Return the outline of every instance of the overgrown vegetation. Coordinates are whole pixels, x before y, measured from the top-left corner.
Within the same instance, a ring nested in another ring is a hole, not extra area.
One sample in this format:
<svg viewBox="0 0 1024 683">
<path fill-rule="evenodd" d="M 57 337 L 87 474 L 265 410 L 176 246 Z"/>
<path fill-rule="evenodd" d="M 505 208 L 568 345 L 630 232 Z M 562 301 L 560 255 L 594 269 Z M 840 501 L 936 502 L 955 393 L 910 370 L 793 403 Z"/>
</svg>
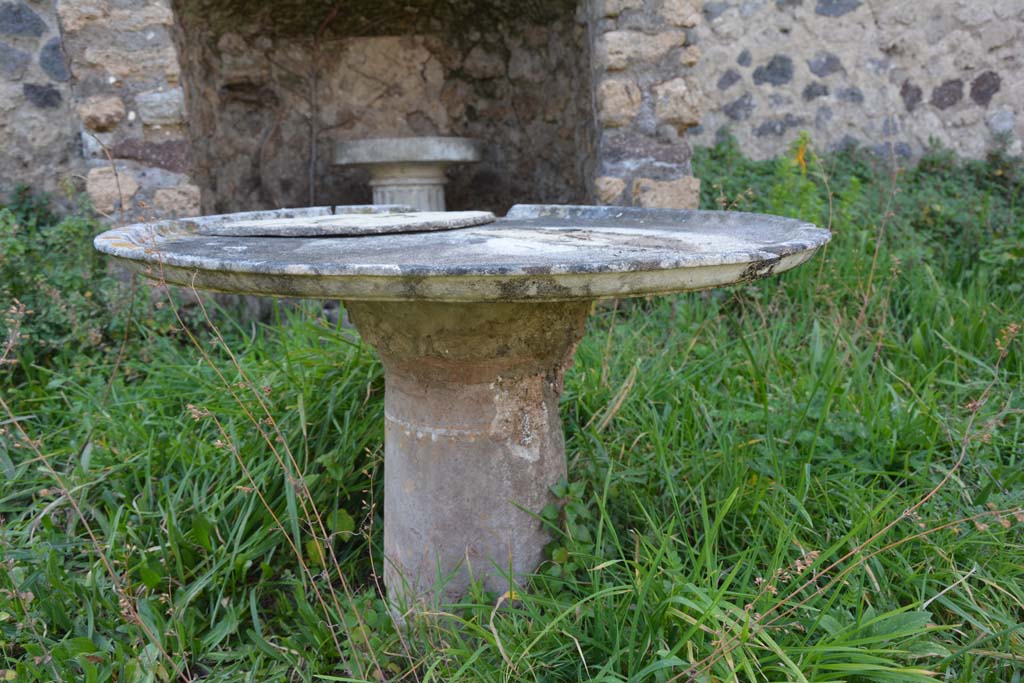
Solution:
<svg viewBox="0 0 1024 683">
<path fill-rule="evenodd" d="M 563 403 L 572 481 L 557 488 L 567 506 L 544 516 L 557 535 L 548 561 L 526 589 L 507 596 L 475 595 L 396 630 L 373 575 L 381 566 L 382 377 L 375 356 L 348 331 L 318 321 L 312 309 L 292 313 L 284 325 L 248 327 L 211 312 L 218 325 L 180 326 L 140 288 L 132 296 L 95 261 L 88 236 L 99 227 L 80 217 L 54 224 L 39 211 L 0 211 L 0 286 L 14 306 L 6 324 L 0 412 L 0 515 L 0 670 L 16 681 L 742 681 L 1021 681 L 1024 673 L 1024 356 L 1018 336 L 1024 315 L 1022 163 L 996 155 L 984 162 L 961 162 L 938 150 L 913 167 L 895 171 L 853 150 L 819 160 L 803 140 L 784 160 L 751 163 L 728 141 L 695 157 L 705 207 L 774 212 L 832 225 L 835 240 L 809 263 L 781 277 L 724 290 L 597 309 L 567 381 Z"/>
</svg>

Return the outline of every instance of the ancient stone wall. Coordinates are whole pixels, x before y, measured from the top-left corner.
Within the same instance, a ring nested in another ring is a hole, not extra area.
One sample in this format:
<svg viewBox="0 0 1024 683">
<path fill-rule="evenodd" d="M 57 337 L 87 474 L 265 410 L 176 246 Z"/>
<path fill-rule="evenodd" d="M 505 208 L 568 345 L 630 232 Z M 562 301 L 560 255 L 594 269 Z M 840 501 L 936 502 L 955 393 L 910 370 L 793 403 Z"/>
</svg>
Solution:
<svg viewBox="0 0 1024 683">
<path fill-rule="evenodd" d="M 981 157 L 995 144 L 1006 144 L 1012 153 L 1021 154 L 1024 123 L 1024 2 L 1011 0 L 708 0 L 703 6 L 704 21 L 695 34 L 704 57 L 694 70 L 705 89 L 695 105 L 703 113 L 700 127 L 691 130 L 691 141 L 698 145 L 711 144 L 720 130 L 729 127 L 746 153 L 763 159 L 783 152 L 803 130 L 823 149 L 855 142 L 883 154 L 913 157 L 923 152 L 932 137 L 964 156 Z"/>
<path fill-rule="evenodd" d="M 58 11 L 73 76 L 72 98 L 79 123 L 81 152 L 87 167 L 85 188 L 97 212 L 121 219 L 194 215 L 199 209 L 199 190 L 188 177 L 189 158 L 178 57 L 171 38 L 172 16 L 167 0 L 58 0 Z"/>
<path fill-rule="evenodd" d="M 699 181 L 691 176 L 691 149 L 684 133 L 700 122 L 699 100 L 700 84 L 693 71 L 701 56 L 694 42 L 694 30 L 701 23 L 700 0 L 591 0 L 589 8 L 593 46 L 592 75 L 598 142 L 593 196 L 599 203 L 657 207 L 696 208 L 699 195 Z"/>
<path fill-rule="evenodd" d="M 0 200 L 18 184 L 26 184 L 37 190 L 49 192 L 59 201 L 67 197 L 61 186 L 74 181 L 74 175 L 82 171 L 79 161 L 77 127 L 73 110 L 70 83 L 71 74 L 64 53 L 54 1 L 26 2 L 19 0 L 0 0 Z"/>
<path fill-rule="evenodd" d="M 589 202 L 692 207 L 699 184 L 689 176 L 690 144 L 711 144 L 722 129 L 731 128 L 746 152 L 760 158 L 779 154 L 805 129 L 822 149 L 855 142 L 885 154 L 916 156 L 934 139 L 964 155 L 978 157 L 999 143 L 1020 154 L 1024 132 L 1024 9 L 1019 0 L 896 2 L 889 0 L 706 0 L 606 0 L 348 0 L 343 13 L 306 0 L 0 0 L 0 197 L 20 182 L 62 196 L 61 187 L 87 191 L 97 209 L 117 219 L 189 214 L 207 211 L 370 201 L 365 172 L 333 166 L 334 141 L 372 136 L 465 135 L 485 141 L 484 162 L 450 170 L 449 206 L 503 210 L 515 202 Z"/>
<path fill-rule="evenodd" d="M 178 38 L 182 54 L 196 178 L 203 190 L 204 210 L 217 212 L 266 207 L 371 202 L 367 172 L 333 165 L 336 140 L 423 135 L 451 135 L 478 138 L 484 142 L 483 162 L 450 168 L 447 195 L 449 209 L 474 208 L 503 212 L 515 202 L 585 203 L 593 151 L 587 31 L 570 4 L 562 15 L 543 25 L 525 19 L 443 33 L 416 32 L 402 35 L 317 36 L 315 23 L 297 35 L 276 33 L 259 22 L 237 24 L 225 32 L 211 16 L 182 5 Z"/>
</svg>

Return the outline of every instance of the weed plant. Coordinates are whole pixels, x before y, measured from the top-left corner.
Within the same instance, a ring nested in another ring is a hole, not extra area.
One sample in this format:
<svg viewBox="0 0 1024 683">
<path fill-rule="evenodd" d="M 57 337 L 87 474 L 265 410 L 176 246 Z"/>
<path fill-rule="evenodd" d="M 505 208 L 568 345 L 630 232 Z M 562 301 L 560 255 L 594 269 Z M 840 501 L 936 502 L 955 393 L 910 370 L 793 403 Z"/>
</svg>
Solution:
<svg viewBox="0 0 1024 683">
<path fill-rule="evenodd" d="M 383 376 L 375 356 L 351 331 L 319 320 L 314 308 L 291 309 L 275 325 L 241 325 L 206 302 L 189 321 L 141 286 L 129 290 L 96 265 L 87 236 L 100 228 L 84 217 L 55 222 L 39 210 L 0 212 L 0 288 L 9 301 L 0 371 L 0 680 L 157 682 L 184 681 L 579 681 L 1020 682 L 1024 674 L 1024 359 L 1018 334 L 1024 313 L 1022 163 L 999 155 L 967 163 L 936 149 L 915 166 L 895 169 L 853 149 L 819 158 L 804 139 L 783 159 L 753 163 L 727 140 L 695 156 L 704 207 L 786 214 L 832 227 L 834 241 L 807 264 L 780 277 L 721 290 L 597 308 L 566 381 L 563 402 L 570 476 L 554 491 L 565 504 L 540 515 L 554 534 L 547 561 L 525 587 L 497 596 L 478 591 L 397 628 L 380 592 Z"/>
</svg>

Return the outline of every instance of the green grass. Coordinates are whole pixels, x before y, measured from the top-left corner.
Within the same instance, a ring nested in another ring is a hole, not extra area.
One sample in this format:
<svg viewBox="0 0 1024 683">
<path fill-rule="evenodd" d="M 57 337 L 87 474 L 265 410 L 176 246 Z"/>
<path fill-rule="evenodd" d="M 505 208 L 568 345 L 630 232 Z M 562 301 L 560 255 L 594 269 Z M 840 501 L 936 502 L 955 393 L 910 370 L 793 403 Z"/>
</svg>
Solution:
<svg viewBox="0 0 1024 683">
<path fill-rule="evenodd" d="M 984 162 L 960 162 L 937 150 L 915 167 L 893 172 L 855 151 L 820 159 L 803 146 L 776 162 L 750 162 L 728 141 L 696 155 L 705 206 L 782 213 L 832 226 L 834 242 L 807 264 L 780 277 L 723 290 L 597 308 L 568 376 L 563 399 L 570 481 L 556 488 L 566 507 L 545 517 L 555 536 L 548 561 L 523 591 L 503 599 L 480 592 L 396 630 L 373 577 L 381 565 L 382 373 L 373 353 L 348 332 L 319 322 L 310 307 L 282 312 L 282 325 L 239 325 L 227 311 L 210 311 L 223 341 L 195 309 L 181 323 L 138 288 L 131 307 L 124 287 L 106 281 L 79 238 L 82 223 L 33 226 L 25 210 L 0 213 L 0 267 L 34 313 L 12 309 L 3 328 L 28 335 L 8 349 L 0 376 L 0 515 L 0 680 L 35 681 L 740 681 L 1022 681 L 1024 671 L 1024 355 L 1015 331 L 1024 317 L 1022 164 L 996 155 Z M 36 285 L 40 271 L 64 293 L 65 312 L 57 317 Z M 87 299 L 69 298 L 91 285 L 98 291 Z M 22 255 L 41 238 L 53 247 Z"/>
</svg>

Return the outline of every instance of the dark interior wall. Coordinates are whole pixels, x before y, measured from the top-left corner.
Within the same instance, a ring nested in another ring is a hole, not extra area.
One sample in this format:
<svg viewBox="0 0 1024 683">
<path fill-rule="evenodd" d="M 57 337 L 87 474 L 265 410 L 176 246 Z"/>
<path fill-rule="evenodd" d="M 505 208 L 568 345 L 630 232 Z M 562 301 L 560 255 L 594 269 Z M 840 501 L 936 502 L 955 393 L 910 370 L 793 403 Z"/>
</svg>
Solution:
<svg viewBox="0 0 1024 683">
<path fill-rule="evenodd" d="M 478 164 L 452 167 L 447 195 L 450 209 L 486 208 L 501 213 L 515 202 L 578 203 L 588 201 L 586 180 L 593 163 L 594 139 L 587 29 L 572 0 L 542 0 L 536 3 L 492 0 L 421 3 L 351 2 L 328 6 L 306 1 L 288 11 L 288 3 L 175 0 L 176 34 L 181 59 L 196 182 L 202 187 L 204 212 L 217 212 L 315 204 L 369 203 L 366 172 L 333 166 L 333 148 L 336 140 L 411 135 L 459 135 L 484 141 L 484 160 Z"/>
</svg>

